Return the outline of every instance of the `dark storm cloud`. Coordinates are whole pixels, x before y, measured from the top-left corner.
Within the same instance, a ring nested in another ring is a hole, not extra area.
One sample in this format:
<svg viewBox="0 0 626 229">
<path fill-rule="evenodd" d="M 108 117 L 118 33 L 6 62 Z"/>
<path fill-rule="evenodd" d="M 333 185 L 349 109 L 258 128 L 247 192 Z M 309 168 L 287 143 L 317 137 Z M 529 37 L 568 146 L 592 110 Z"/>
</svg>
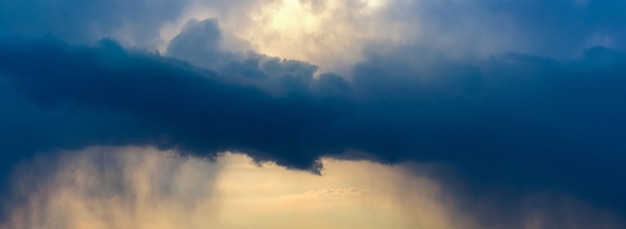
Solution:
<svg viewBox="0 0 626 229">
<path fill-rule="evenodd" d="M 245 147 L 250 143 L 256 148 L 269 154 L 280 153 L 291 155 L 288 151 L 300 151 L 298 143 L 288 141 L 301 136 L 292 135 L 294 131 L 330 118 L 339 112 L 319 101 L 309 90 L 313 70 L 307 75 L 293 75 L 287 68 L 273 79 L 251 80 L 236 77 L 226 78 L 207 70 L 195 68 L 185 63 L 151 54 L 128 52 L 112 41 L 103 41 L 98 47 L 92 48 L 69 46 L 57 40 L 49 39 L 28 41 L 9 38 L 4 38 L 2 44 L 2 74 L 6 76 L 5 82 L 28 96 L 33 106 L 20 104 L 15 107 L 2 106 L 16 114 L 5 120 L 16 119 L 4 124 L 9 126 L 4 133 L 22 141 L 6 138 L 4 144 L 14 151 L 52 150 L 59 148 L 78 148 L 91 144 L 153 144 L 179 147 L 183 150 L 207 152 Z M 285 165 L 300 168 L 309 168 L 317 155 L 310 154 L 308 158 L 301 158 L 307 154 L 293 154 L 299 156 L 285 159 Z M 43 116 L 22 119 L 21 108 L 25 113 Z M 261 138 L 284 139 L 284 145 Z M 276 68 L 293 63 L 276 61 Z M 301 63 L 302 69 L 309 69 L 310 65 Z M 38 133 L 32 139 L 27 135 Z"/>
<path fill-rule="evenodd" d="M 369 159 L 385 163 L 396 163 L 409 160 L 442 162 L 451 165 L 476 183 L 500 183 L 515 189 L 544 187 L 567 191 L 615 207 L 626 207 L 626 170 L 624 166 L 626 147 L 623 140 L 626 135 L 626 54 L 602 47 L 586 50 L 578 60 L 558 61 L 541 57 L 511 54 L 486 59 L 452 60 L 435 51 L 420 47 L 382 47 L 368 51 L 366 60 L 354 67 L 350 82 L 331 74 L 323 74 L 318 78 L 312 77 L 316 67 L 303 62 L 281 60 L 255 54 L 243 61 L 231 60 L 229 65 L 216 71 L 198 68 L 181 61 L 151 53 L 123 49 L 115 42 L 105 40 L 95 47 L 73 46 L 52 38 L 2 37 L 0 41 L 1 106 L 0 135 L 3 163 L 34 153 L 83 148 L 94 145 L 151 145 L 212 158 L 220 151 L 231 150 L 243 152 L 260 161 L 272 161 L 290 168 L 318 171 L 321 167 L 317 159 L 322 156 L 358 158 L 367 153 Z"/>
</svg>

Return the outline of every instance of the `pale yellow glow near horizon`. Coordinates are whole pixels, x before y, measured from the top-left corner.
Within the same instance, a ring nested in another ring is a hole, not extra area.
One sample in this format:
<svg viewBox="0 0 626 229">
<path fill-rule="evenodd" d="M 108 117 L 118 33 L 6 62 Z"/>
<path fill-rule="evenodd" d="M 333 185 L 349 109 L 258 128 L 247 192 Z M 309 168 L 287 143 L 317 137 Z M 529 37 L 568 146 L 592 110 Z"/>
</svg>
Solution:
<svg viewBox="0 0 626 229">
<path fill-rule="evenodd" d="M 430 228 L 434 229 L 453 228 L 454 222 L 449 220 L 454 218 L 441 202 L 440 190 L 436 183 L 425 178 L 415 177 L 410 178 L 397 167 L 386 166 L 369 162 L 340 161 L 327 159 L 323 160 L 325 167 L 322 177 L 299 171 L 292 171 L 270 164 L 260 168 L 250 163 L 242 163 L 250 159 L 240 155 L 230 155 L 225 159 L 229 161 L 218 178 L 218 191 L 221 195 L 220 200 L 223 205 L 222 211 L 224 222 L 237 222 L 226 227 L 229 228 L 248 228 L 266 225 L 270 228 L 293 228 L 294 223 L 300 228 Z M 246 220 L 239 220 L 241 214 L 247 215 Z M 276 216 L 288 217 L 288 220 L 279 220 Z"/>
<path fill-rule="evenodd" d="M 323 160 L 325 168 L 321 176 L 301 171 L 288 170 L 270 163 L 259 166 L 251 162 L 249 157 L 239 154 L 226 153 L 213 162 L 194 157 L 180 156 L 170 151 L 160 151 L 153 148 L 125 147 L 94 147 L 85 150 L 44 156 L 17 168 L 14 190 L 21 201 L 9 205 L 9 220 L 0 225 L 0 229 L 178 229 L 240 229 L 249 228 L 272 229 L 367 228 L 479 229 L 494 228 L 549 229 L 556 225 L 565 225 L 575 229 L 597 224 L 599 228 L 623 228 L 611 221 L 610 214 L 571 201 L 561 202 L 558 198 L 540 197 L 529 201 L 543 203 L 555 212 L 532 208 L 522 214 L 522 225 L 482 225 L 472 217 L 481 211 L 480 206 L 468 209 L 475 212 L 461 212 L 439 183 L 422 173 L 431 165 L 409 164 L 390 166 L 364 161 Z"/>
<path fill-rule="evenodd" d="M 342 161 L 325 159 L 323 175 L 319 176 L 307 172 L 290 170 L 271 164 L 266 164 L 260 167 L 251 162 L 250 158 L 237 154 L 227 154 L 215 162 L 177 156 L 171 152 L 162 152 L 149 148 L 97 148 L 69 153 L 59 159 L 57 167 L 39 174 L 30 172 L 20 176 L 15 187 L 27 199 L 26 203 L 12 208 L 11 220 L 2 229 L 38 229 L 47 228 L 80 229 L 131 228 L 135 229 L 256 228 L 413 228 L 446 229 L 457 228 L 465 220 L 454 214 L 444 203 L 439 186 L 433 181 L 423 177 L 406 175 L 401 167 L 386 166 L 370 162 Z M 30 166 L 45 168 L 58 159 L 34 161 Z"/>
</svg>

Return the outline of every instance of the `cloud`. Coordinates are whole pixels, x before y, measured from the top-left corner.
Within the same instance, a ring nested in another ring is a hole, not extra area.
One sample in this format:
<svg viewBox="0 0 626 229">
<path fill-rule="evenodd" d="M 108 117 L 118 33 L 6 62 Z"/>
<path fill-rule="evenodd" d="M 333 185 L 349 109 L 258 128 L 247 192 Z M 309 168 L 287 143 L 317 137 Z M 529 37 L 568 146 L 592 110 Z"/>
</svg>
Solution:
<svg viewBox="0 0 626 229">
<path fill-rule="evenodd" d="M 537 0 L 525 1 L 511 1 L 506 4 L 489 0 L 457 1 L 391 1 L 388 11 L 384 14 L 397 20 L 413 24 L 418 28 L 419 40 L 444 51 L 448 54 L 481 55 L 499 54 L 505 52 L 514 52 L 561 58 L 566 58 L 578 55 L 581 50 L 600 45 L 613 48 L 624 48 L 623 43 L 618 41 L 622 34 L 618 31 L 626 27 L 624 23 L 624 16 L 621 12 L 626 6 L 620 1 L 609 0 L 589 1 L 585 4 L 580 4 L 581 1 L 565 0 L 546 2 Z M 600 42 L 593 37 L 602 36 L 615 38 L 615 42 Z"/>
<path fill-rule="evenodd" d="M 200 10 L 186 2 L 153 2 L 95 3 L 91 8 L 69 0 L 52 8 L 39 1 L 25 1 L 36 6 L 15 10 L 19 4 L 0 3 L 0 31 L 33 34 L 51 33 L 71 43 L 81 43 L 112 36 L 126 46 L 153 47 L 164 44 L 156 37 L 158 29 L 179 18 L 182 30 L 169 41 L 164 57 L 154 52 L 126 49 L 110 39 L 93 46 L 72 45 L 54 38 L 7 36 L 0 38 L 0 137 L 2 169 L 7 172 L 17 160 L 31 157 L 34 153 L 82 149 L 95 145 L 150 146 L 213 159 L 228 149 L 246 153 L 258 161 L 273 161 L 285 167 L 323 173 L 320 157 L 366 159 L 391 165 L 407 161 L 431 161 L 451 167 L 461 179 L 440 178 L 448 192 L 455 192 L 454 202 L 482 226 L 523 225 L 527 228 L 584 228 L 598 225 L 596 221 L 570 215 L 584 215 L 610 222 L 615 219 L 604 215 L 604 207 L 614 210 L 616 219 L 623 219 L 626 208 L 626 172 L 623 167 L 626 106 L 624 36 L 623 4 L 615 1 L 558 1 L 547 3 L 520 1 L 502 5 L 489 1 L 388 1 L 373 8 L 350 1 L 335 6 L 326 1 L 252 1 L 195 3 L 218 10 L 218 19 L 186 21 L 189 11 Z M 252 52 L 243 54 L 226 51 L 223 41 L 231 42 L 230 33 L 250 41 L 255 50 L 320 63 L 323 70 L 340 69 L 343 76 L 328 73 L 314 76 L 319 67 L 303 61 L 287 60 Z M 549 192 L 548 197 L 526 197 L 527 193 Z M 457 191 L 456 183 L 466 183 L 468 192 Z M 304 17 L 310 24 L 298 24 L 292 17 Z M 74 208 L 90 208 L 104 203 L 95 202 Z M 63 8 L 73 12 L 72 21 L 64 16 Z M 441 221 L 452 219 L 442 212 Z"/>
<path fill-rule="evenodd" d="M 163 27 L 161 33 L 162 40 L 169 40 L 177 34 L 189 19 L 203 20 L 209 18 L 218 18 L 226 34 L 248 41 L 250 45 L 230 45 L 237 49 L 252 49 L 260 53 L 305 61 L 318 65 L 323 72 L 330 71 L 345 75 L 353 65 L 363 60 L 362 51 L 377 43 L 412 44 L 416 43 L 434 48 L 453 58 L 478 56 L 485 57 L 510 52 L 564 59 L 577 57 L 583 50 L 597 46 L 601 46 L 624 51 L 626 47 L 623 41 L 626 29 L 623 11 L 626 7 L 621 0 L 584 1 L 566 0 L 546 2 L 541 0 L 511 1 L 504 4 L 489 0 L 456 1 L 452 0 L 441 1 L 363 0 L 336 1 L 330 0 L 241 0 L 237 1 L 197 1 L 187 8 L 177 22 Z"/>
<path fill-rule="evenodd" d="M 285 167 L 323 173 L 320 158 L 366 159 L 387 164 L 415 161 L 437 162 L 453 168 L 477 198 L 495 189 L 506 197 L 483 197 L 494 200 L 486 206 L 486 219 L 510 205 L 525 205 L 524 193 L 543 189 L 570 197 L 596 206 L 613 208 L 622 219 L 626 210 L 626 172 L 623 167 L 626 105 L 626 71 L 624 2 L 618 1 L 512 1 L 504 5 L 490 0 L 460 1 L 285 1 L 265 0 L 215 1 L 98 1 L 91 3 L 29 0 L 0 2 L 0 33 L 20 34 L 0 37 L 0 115 L 1 175 L 17 162 L 38 152 L 84 149 L 91 146 L 149 146 L 212 159 L 229 150 L 246 153 L 258 162 L 271 161 Z M 542 218 L 557 217 L 550 213 L 536 213 L 541 216 L 528 227 L 547 227 Z M 467 210 L 483 202 L 460 198 Z M 91 43 L 106 36 L 117 39 Z M 229 51 L 251 49 L 256 52 L 238 53 Z M 265 54 L 299 59 L 305 61 L 283 59 Z M 151 50 L 160 46 L 165 56 Z M 338 69 L 340 74 L 321 72 Z"/>
<path fill-rule="evenodd" d="M 221 32 L 216 20 L 208 19 L 203 21 L 199 21 L 192 19 L 186 25 L 181 32 L 169 42 L 167 49 L 167 53 L 169 56 L 176 57 L 194 64 L 200 66 L 214 67 L 216 62 L 231 59 L 226 56 L 228 54 L 220 49 L 219 43 L 222 39 Z"/>
<path fill-rule="evenodd" d="M 229 50 L 245 50 L 250 49 L 263 54 L 285 58 L 301 60 L 316 64 L 324 71 L 330 71 L 344 73 L 348 71 L 352 65 L 361 59 L 360 51 L 369 41 L 391 41 L 396 42 L 413 40 L 415 30 L 412 25 L 396 20 L 390 20 L 381 13 L 387 1 L 369 0 L 330 1 L 324 0 L 319 1 L 289 0 L 244 0 L 240 1 L 195 1 L 195 7 L 190 7 L 183 15 L 175 25 L 171 24 L 163 28 L 161 34 L 164 40 L 170 40 L 181 30 L 189 19 L 203 20 L 209 18 L 218 18 L 225 34 L 246 41 L 248 45 L 236 44 L 230 44 L 233 39 L 225 39 Z"/>
<path fill-rule="evenodd" d="M 570 58 L 579 54 L 582 50 L 600 45 L 614 49 L 625 51 L 626 20 L 622 12 L 626 7 L 622 1 L 616 0 L 584 1 L 572 0 L 559 0 L 548 3 L 540 0 L 514 1 L 504 4 L 488 0 L 454 1 L 351 0 L 347 1 L 317 0 L 249 0 L 213 1 L 195 0 L 173 1 L 164 0 L 104 1 L 100 0 L 86 4 L 80 1 L 8 0 L 0 5 L 0 32 L 35 35 L 50 34 L 73 43 L 93 42 L 103 38 L 113 38 L 127 47 L 138 47 L 144 49 L 158 49 L 164 53 L 168 42 L 181 32 L 190 19 L 201 21 L 210 18 L 217 18 L 224 29 L 222 45 L 239 51 L 251 49 L 259 53 L 310 62 L 324 70 L 346 74 L 354 64 L 360 62 L 364 57 L 361 52 L 375 42 L 406 44 L 420 43 L 433 47 L 452 57 L 480 56 L 484 57 L 509 51 L 558 58 Z"/>
<path fill-rule="evenodd" d="M 263 57 L 264 62 L 251 59 L 232 62 L 240 72 L 225 73 L 195 67 L 184 62 L 150 53 L 123 49 L 113 41 L 102 41 L 97 47 L 75 46 L 50 38 L 3 37 L 0 41 L 0 72 L 2 76 L 4 114 L 1 143 L 6 150 L 2 157 L 13 158 L 38 152 L 79 149 L 94 145 L 151 145 L 163 149 L 175 149 L 183 153 L 211 157 L 228 150 L 246 153 L 257 161 L 273 161 L 282 166 L 319 172 L 322 167 L 319 158 L 324 156 L 355 159 L 365 158 L 384 163 L 398 163 L 404 161 L 430 161 L 448 164 L 480 187 L 502 184 L 522 190 L 541 188 L 567 191 L 599 203 L 620 208 L 625 206 L 623 157 L 626 147 L 622 142 L 626 125 L 621 118 L 626 114 L 623 71 L 626 65 L 626 55 L 618 51 L 600 47 L 587 50 L 580 58 L 564 61 L 534 56 L 511 54 L 484 59 L 455 60 L 430 49 L 417 46 L 385 47 L 370 50 L 365 61 L 355 66 L 349 80 L 329 73 L 313 78 L 314 66 L 302 62 Z"/>
<path fill-rule="evenodd" d="M 272 158 L 272 154 L 280 152 L 300 151 L 300 146 L 294 142 L 280 146 L 257 137 L 274 128 L 267 137 L 274 139 L 293 138 L 289 133 L 302 124 L 307 125 L 337 116 L 335 111 L 309 94 L 307 82 L 312 81 L 311 66 L 300 62 L 271 59 L 263 67 L 251 62 L 252 75 L 244 77 L 225 77 L 208 70 L 196 68 L 177 60 L 161 57 L 155 54 L 127 51 L 111 41 L 104 41 L 97 47 L 82 47 L 70 46 L 54 39 L 26 40 L 7 38 L 3 44 L 2 71 L 7 87 L 15 86 L 30 102 L 11 104 L 18 107 L 3 106 L 17 115 L 7 115 L 3 144 L 18 154 L 25 151 L 44 151 L 62 148 L 73 149 L 95 144 L 123 145 L 128 144 L 155 144 L 162 147 L 178 147 L 184 151 L 201 153 L 244 147 L 239 141 L 243 140 L 259 147 L 258 158 Z M 306 160 L 303 151 L 283 164 L 293 167 L 314 169 L 316 154 L 311 153 Z M 248 80 L 257 72 L 265 72 L 261 68 L 267 69 L 269 76 L 277 76 L 270 80 L 266 78 Z M 37 129 L 42 134 L 32 138 L 18 133 L 28 134 Z M 58 80 L 76 81 L 74 87 Z M 30 83 L 36 83 L 45 88 L 30 88 Z M 80 67 L 76 69 L 76 61 L 87 61 Z M 21 119 L 27 114 L 34 114 L 33 118 Z M 150 90 L 141 87 L 150 81 Z M 73 113 L 78 116 L 70 118 L 66 112 Z M 284 124 L 283 129 L 277 128 L 276 124 Z M 249 135 L 239 140 L 240 134 Z M 31 55 L 38 56 L 38 60 L 33 59 Z"/>
<path fill-rule="evenodd" d="M 88 228 L 93 229 L 118 228 L 200 228 L 215 227 L 217 212 L 214 186 L 222 165 L 217 163 L 207 163 L 199 159 L 182 157 L 173 152 L 164 152 L 149 148 L 91 147 L 81 151 L 41 155 L 34 160 L 26 162 L 17 167 L 12 196 L 2 203 L 8 212 L 8 219 L 0 221 L 0 228 L 6 229 L 10 228 L 33 229 L 37 228 L 66 229 Z"/>
<path fill-rule="evenodd" d="M 119 0 L 99 0 L 87 2 L 72 0 L 33 0 L 15 1 L 11 0 L 0 3 L 0 33 L 13 33 L 39 36 L 47 34 L 51 34 L 73 43 L 90 43 L 105 38 L 113 38 L 127 45 L 135 47 L 153 48 L 163 41 L 159 40 L 159 28 L 167 22 L 176 20 L 191 1 L 185 0 L 178 1 L 160 0 L 135 0 L 131 1 Z"/>
</svg>

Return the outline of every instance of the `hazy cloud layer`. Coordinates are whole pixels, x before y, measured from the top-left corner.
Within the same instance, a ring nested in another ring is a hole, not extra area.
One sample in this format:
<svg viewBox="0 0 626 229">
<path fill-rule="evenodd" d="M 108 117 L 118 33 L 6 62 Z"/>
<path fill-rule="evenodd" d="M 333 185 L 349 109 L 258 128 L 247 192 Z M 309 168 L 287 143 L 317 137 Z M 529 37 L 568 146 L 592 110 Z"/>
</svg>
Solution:
<svg viewBox="0 0 626 229">
<path fill-rule="evenodd" d="M 322 177 L 269 164 L 260 167 L 250 162 L 250 158 L 242 155 L 226 154 L 215 163 L 193 157 L 182 157 L 171 151 L 160 151 L 150 147 L 91 147 L 85 150 L 42 155 L 17 167 L 14 187 L 14 201 L 10 205 L 10 218 L 0 222 L 1 229 L 83 229 L 134 228 L 138 229 L 261 228 L 291 228 L 295 225 L 304 229 L 325 228 L 360 228 L 499 229 L 547 229 L 560 228 L 583 229 L 591 228 L 608 229 L 624 228 L 611 213 L 564 196 L 530 193 L 514 205 L 507 206 L 506 210 L 490 208 L 492 196 L 486 200 L 476 200 L 470 211 L 457 204 L 459 194 L 429 177 L 437 166 L 412 163 L 389 166 L 363 161 L 347 161 L 324 159 L 326 169 Z"/>
<path fill-rule="evenodd" d="M 0 221 L 0 229 L 34 229 L 38 228 L 59 229 L 84 229 L 132 228 L 143 229 L 154 228 L 158 229 L 183 228 L 215 228 L 218 211 L 215 186 L 222 164 L 205 162 L 200 159 L 180 157 L 176 153 L 159 151 L 149 148 L 129 147 L 125 148 L 105 147 L 91 147 L 81 151 L 39 155 L 36 159 L 23 162 L 16 169 L 12 198 L 3 201 L 3 208 L 8 208 L 8 219 Z"/>
<path fill-rule="evenodd" d="M 49 34 L 74 43 L 89 43 L 104 38 L 114 38 L 128 45 L 145 48 L 154 48 L 160 43 L 159 30 L 164 23 L 171 21 L 175 21 L 182 13 L 186 5 L 192 1 L 185 0 L 135 0 L 131 1 L 121 0 L 97 0 L 88 2 L 73 0 L 10 0 L 0 2 L 0 33 L 14 33 L 40 36 L 45 34 Z"/>
<path fill-rule="evenodd" d="M 624 33 L 626 26 L 624 10 L 626 6 L 623 1 L 611 0 L 592 0 L 588 1 L 568 0 L 545 1 L 537 0 L 516 0 L 504 2 L 491 0 L 458 1 L 454 0 L 435 1 L 427 0 L 425 1 L 390 1 L 386 16 L 418 25 L 420 39 L 432 47 L 436 47 L 448 53 L 475 54 L 497 54 L 508 51 L 555 57 L 570 57 L 578 54 L 581 50 L 599 45 L 614 48 L 624 49 Z"/>
</svg>

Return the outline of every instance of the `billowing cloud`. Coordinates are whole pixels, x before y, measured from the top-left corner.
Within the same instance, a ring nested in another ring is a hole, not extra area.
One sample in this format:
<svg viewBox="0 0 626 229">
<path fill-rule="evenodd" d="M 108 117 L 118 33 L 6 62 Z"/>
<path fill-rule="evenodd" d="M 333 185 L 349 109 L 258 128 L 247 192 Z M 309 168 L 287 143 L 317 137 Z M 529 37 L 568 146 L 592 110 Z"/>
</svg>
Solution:
<svg viewBox="0 0 626 229">
<path fill-rule="evenodd" d="M 474 56 L 486 57 L 511 52 L 557 58 L 571 58 L 579 55 L 581 51 L 596 46 L 602 46 L 625 51 L 626 20 L 623 13 L 626 7 L 622 1 L 616 0 L 583 1 L 571 0 L 562 0 L 547 2 L 539 0 L 518 0 L 505 3 L 489 0 L 457 1 L 453 0 L 437 1 L 430 0 L 416 1 L 392 0 L 264 0 L 208 1 L 197 0 L 189 5 L 176 23 L 168 23 L 161 28 L 161 39 L 172 40 L 189 19 L 203 20 L 209 18 L 218 18 L 227 35 L 248 41 L 248 45 L 230 45 L 231 49 L 252 49 L 258 52 L 286 58 L 302 60 L 316 64 L 324 71 L 347 73 L 352 66 L 363 59 L 362 51 L 368 47 L 382 43 L 399 45 L 418 43 L 439 50 L 452 58 Z M 226 39 L 227 43 L 237 39 Z"/>
<path fill-rule="evenodd" d="M 418 42 L 440 50 L 450 56 L 487 56 L 511 51 L 521 53 L 562 58 L 568 58 L 579 54 L 582 50 L 599 45 L 615 49 L 625 50 L 626 21 L 622 12 L 626 7 L 622 1 L 614 0 L 580 1 L 576 0 L 559 0 L 548 3 L 540 0 L 514 1 L 504 4 L 489 0 L 456 1 L 350 0 L 345 1 L 325 0 L 195 0 L 173 1 L 166 0 L 152 1 L 141 0 L 129 1 L 95 1 L 88 4 L 77 1 L 12 0 L 3 2 L 0 6 L 0 33 L 22 33 L 39 35 L 48 33 L 72 42 L 89 42 L 104 38 L 113 38 L 128 46 L 166 51 L 167 43 L 183 30 L 189 20 L 194 19 L 201 21 L 210 18 L 217 18 L 225 31 L 222 43 L 230 49 L 244 51 L 251 49 L 257 52 L 285 58 L 302 60 L 318 65 L 324 71 L 332 71 L 344 74 L 356 63 L 363 59 L 362 51 L 374 43 L 412 44 Z"/>
</svg>

